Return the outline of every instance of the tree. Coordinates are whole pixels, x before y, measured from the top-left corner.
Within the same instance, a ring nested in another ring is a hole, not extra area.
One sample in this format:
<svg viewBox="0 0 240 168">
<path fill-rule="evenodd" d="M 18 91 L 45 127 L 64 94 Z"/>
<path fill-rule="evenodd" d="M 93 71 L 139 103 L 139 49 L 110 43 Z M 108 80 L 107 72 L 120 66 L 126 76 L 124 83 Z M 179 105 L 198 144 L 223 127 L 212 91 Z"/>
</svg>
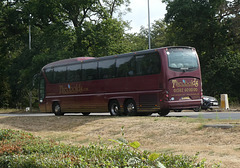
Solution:
<svg viewBox="0 0 240 168">
<path fill-rule="evenodd" d="M 162 20 L 155 20 L 153 24 L 152 23 L 150 32 L 151 40 L 151 44 L 152 48 L 157 48 L 162 47 L 166 45 L 166 30 L 167 26 L 165 22 Z M 130 51 L 147 50 L 148 48 L 148 28 L 146 28 L 142 26 L 139 33 L 129 34 L 125 36 L 127 38 L 129 49 L 130 47 Z"/>
<path fill-rule="evenodd" d="M 11 90 L 11 86 L 9 76 L 9 69 L 11 69 L 11 65 L 13 60 L 17 57 L 19 52 L 22 50 L 24 37 L 23 38 L 22 32 L 26 27 L 27 26 L 23 24 L 22 16 L 21 18 L 19 10 L 19 4 L 18 2 L 6 1 L 1 1 L 0 4 L 1 8 L 0 15 L 0 65 L 0 78 L 1 76 L 0 83 L 1 88 L 0 91 L 1 96 L 0 101 L 0 106 L 12 105 L 12 103 L 11 98 L 14 96 L 11 96 L 12 92 Z"/>
<path fill-rule="evenodd" d="M 165 20 L 167 24 L 167 40 L 170 45 L 187 45 L 195 47 L 198 51 L 201 63 L 203 82 L 203 86 L 205 94 L 216 95 L 222 93 L 229 93 L 231 96 L 240 98 L 238 91 L 234 86 L 239 82 L 239 77 L 236 76 L 238 67 L 235 61 L 239 62 L 240 59 L 239 54 L 239 38 L 234 36 L 239 34 L 239 13 L 239 1 L 213 0 L 209 1 L 201 0 L 163 0 L 167 5 L 167 13 L 165 16 Z M 230 65 L 236 66 L 230 68 Z"/>
<path fill-rule="evenodd" d="M 228 20 L 230 23 L 229 36 L 230 42 L 229 46 L 231 46 L 234 51 L 236 51 L 240 52 L 240 4 L 239 0 L 235 0 L 230 2 L 229 3 L 225 8 L 227 15 Z"/>
<path fill-rule="evenodd" d="M 166 30 L 167 26 L 165 22 L 162 20 L 156 20 L 152 25 L 151 30 L 152 48 L 157 48 L 162 47 L 167 45 L 166 42 L 167 41 L 166 36 Z"/>
<path fill-rule="evenodd" d="M 112 22 L 113 24 L 113 14 L 117 9 L 119 7 L 123 4 L 128 4 L 130 0 L 105 0 L 101 1 L 89 0 L 74 0 L 68 1 L 62 0 L 58 0 L 59 2 L 59 8 L 61 11 L 64 17 L 64 22 L 73 25 L 73 29 L 75 33 L 76 37 L 76 42 L 74 46 L 74 51 L 76 56 L 84 56 L 88 55 L 88 51 L 92 46 L 92 44 L 94 44 L 87 39 L 86 41 L 86 32 L 90 32 L 94 31 L 95 28 L 96 30 L 96 25 L 101 25 L 102 28 L 110 24 L 106 24 L 106 22 Z M 98 39 L 93 39 L 94 42 Z M 123 24 L 125 23 L 121 23 L 119 24 Z M 102 43 L 98 43 L 98 45 L 100 44 Z M 103 45 L 105 45 L 104 42 Z M 120 28 L 122 27 L 121 25 Z M 104 39 L 107 40 L 109 39 Z"/>
<path fill-rule="evenodd" d="M 1 51 L 0 56 L 0 65 L 1 67 L 0 72 L 2 80 L 0 82 L 1 89 L 0 108 L 5 104 L 9 104 L 13 108 L 17 104 L 28 105 L 27 99 L 29 92 L 32 88 L 33 76 L 46 64 L 58 60 L 72 57 L 87 56 L 101 56 L 123 52 L 127 51 L 123 42 L 124 38 L 124 28 L 128 25 L 120 19 L 113 18 L 113 15 L 122 4 L 128 5 L 129 0 L 103 0 L 99 1 L 91 0 L 30 0 L 4 0 L 0 2 L 1 8 L 0 15 L 0 47 Z M 28 34 L 29 24 L 31 27 L 32 42 L 30 51 L 28 44 Z"/>
</svg>

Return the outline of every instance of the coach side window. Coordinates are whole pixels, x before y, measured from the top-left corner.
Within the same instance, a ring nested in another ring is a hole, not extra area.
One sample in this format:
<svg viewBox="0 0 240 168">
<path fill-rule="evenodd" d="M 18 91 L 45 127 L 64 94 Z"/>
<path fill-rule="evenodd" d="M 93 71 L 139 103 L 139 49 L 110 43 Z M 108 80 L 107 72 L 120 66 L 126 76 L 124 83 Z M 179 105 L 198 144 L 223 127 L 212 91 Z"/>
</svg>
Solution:
<svg viewBox="0 0 240 168">
<path fill-rule="evenodd" d="M 90 62 L 86 63 L 83 63 L 82 66 L 82 80 L 93 80 L 98 79 L 97 63 L 98 62 Z"/>
<path fill-rule="evenodd" d="M 53 75 L 54 71 L 53 68 L 47 68 L 45 71 L 45 72 L 47 79 L 50 83 L 54 83 L 53 79 Z"/>
<path fill-rule="evenodd" d="M 104 79 L 113 78 L 115 77 L 115 59 L 111 59 L 109 60 L 100 60 L 98 64 L 99 76 L 100 79 Z"/>
<path fill-rule="evenodd" d="M 146 55 L 145 60 L 149 66 L 148 69 L 148 74 L 153 74 L 160 73 L 161 69 L 161 62 L 160 57 L 158 53 L 153 53 Z"/>
<path fill-rule="evenodd" d="M 144 61 L 144 57 L 146 56 L 143 55 L 139 55 L 141 56 L 136 56 L 136 75 L 146 75 L 147 73 L 146 74 L 147 70 L 146 72 L 147 66 L 147 65 Z"/>
<path fill-rule="evenodd" d="M 134 76 L 135 74 L 135 57 L 133 56 L 126 56 L 128 57 L 123 57 L 117 58 L 116 63 L 117 73 L 117 77 L 121 77 Z"/>
<path fill-rule="evenodd" d="M 66 66 L 62 66 L 64 67 L 54 67 L 54 78 L 53 76 L 54 80 L 54 83 L 65 83 L 66 81 Z"/>
<path fill-rule="evenodd" d="M 156 53 L 152 53 L 144 55 L 136 56 L 136 75 L 147 75 L 159 73 L 161 68 L 159 55 Z"/>
<path fill-rule="evenodd" d="M 76 82 L 81 80 L 81 64 L 77 64 L 73 65 L 69 65 L 67 68 L 67 81 L 70 82 Z"/>
</svg>

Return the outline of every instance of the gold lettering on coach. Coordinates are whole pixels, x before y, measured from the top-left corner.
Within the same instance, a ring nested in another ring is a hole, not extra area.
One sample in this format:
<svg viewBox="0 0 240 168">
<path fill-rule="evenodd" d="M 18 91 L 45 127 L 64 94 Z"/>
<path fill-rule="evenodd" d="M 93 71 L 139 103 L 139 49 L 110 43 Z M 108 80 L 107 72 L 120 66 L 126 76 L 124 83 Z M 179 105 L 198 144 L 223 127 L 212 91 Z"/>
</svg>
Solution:
<svg viewBox="0 0 240 168">
<path fill-rule="evenodd" d="M 59 94 L 73 94 L 82 93 L 88 91 L 88 88 L 82 87 L 81 84 L 78 84 L 74 86 L 72 86 L 69 84 L 65 87 L 62 85 L 59 86 Z"/>
<path fill-rule="evenodd" d="M 192 86 L 197 87 L 198 87 L 198 80 L 194 79 L 194 80 L 189 81 L 191 82 L 187 82 L 184 80 L 180 82 L 179 82 L 176 80 L 172 80 L 173 87 L 172 88 L 178 87 L 176 88 L 183 87 L 194 87 Z"/>
</svg>

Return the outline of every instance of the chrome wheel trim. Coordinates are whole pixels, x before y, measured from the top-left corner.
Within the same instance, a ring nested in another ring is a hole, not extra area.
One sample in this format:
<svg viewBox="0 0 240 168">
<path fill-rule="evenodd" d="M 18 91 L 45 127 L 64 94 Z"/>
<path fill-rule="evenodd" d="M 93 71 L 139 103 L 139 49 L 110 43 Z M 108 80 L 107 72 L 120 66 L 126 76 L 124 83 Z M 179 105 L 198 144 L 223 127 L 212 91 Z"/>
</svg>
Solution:
<svg viewBox="0 0 240 168">
<path fill-rule="evenodd" d="M 133 103 L 129 103 L 127 106 L 128 113 L 129 112 L 131 112 L 135 110 L 135 107 Z"/>
<path fill-rule="evenodd" d="M 119 111 L 119 108 L 117 104 L 115 103 L 113 103 L 111 107 L 111 111 L 112 115 L 117 115 Z"/>
<path fill-rule="evenodd" d="M 60 111 L 61 107 L 60 106 L 58 103 L 57 105 L 55 105 L 54 109 L 55 113 L 61 112 Z"/>
</svg>

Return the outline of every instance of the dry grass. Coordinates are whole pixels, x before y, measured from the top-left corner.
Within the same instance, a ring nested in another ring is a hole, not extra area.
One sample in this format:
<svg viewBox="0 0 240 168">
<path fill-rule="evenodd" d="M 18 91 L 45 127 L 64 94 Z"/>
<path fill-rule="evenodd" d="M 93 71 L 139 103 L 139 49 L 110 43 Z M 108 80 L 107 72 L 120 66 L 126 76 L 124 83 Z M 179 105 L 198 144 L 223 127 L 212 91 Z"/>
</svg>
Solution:
<svg viewBox="0 0 240 168">
<path fill-rule="evenodd" d="M 9 109 L 1 108 L 0 109 L 0 114 L 3 113 L 30 113 L 30 111 L 26 112 L 26 109 L 13 109 L 15 108 L 11 109 L 7 108 Z M 34 113 L 39 112 L 39 109 L 35 108 L 31 110 L 33 111 L 31 112 L 36 112 Z"/>
<path fill-rule="evenodd" d="M 8 109 L 0 108 L 0 113 L 11 113 L 20 112 L 22 110 L 16 109 Z"/>
<path fill-rule="evenodd" d="M 7 128 L 27 131 L 39 136 L 46 138 L 52 138 L 58 141 L 70 144 L 85 145 L 89 144 L 91 142 L 99 141 L 99 138 L 107 142 L 108 139 L 115 139 L 121 137 L 123 132 L 121 130 L 124 126 L 124 135 L 127 140 L 132 141 L 139 141 L 141 144 L 141 149 L 148 150 L 154 152 L 169 152 L 177 154 L 181 154 L 194 155 L 199 152 L 199 159 L 207 158 L 207 162 L 218 162 L 222 161 L 222 167 L 227 167 L 238 168 L 240 164 L 240 127 L 238 126 L 230 129 L 208 128 L 202 128 L 203 124 L 216 123 L 228 123 L 234 121 L 207 120 L 199 119 L 164 117 L 122 117 L 100 116 L 67 116 L 57 117 L 54 116 L 50 117 L 0 117 L 0 128 Z M 240 120 L 234 120 L 235 124 L 240 123 Z"/>
</svg>

